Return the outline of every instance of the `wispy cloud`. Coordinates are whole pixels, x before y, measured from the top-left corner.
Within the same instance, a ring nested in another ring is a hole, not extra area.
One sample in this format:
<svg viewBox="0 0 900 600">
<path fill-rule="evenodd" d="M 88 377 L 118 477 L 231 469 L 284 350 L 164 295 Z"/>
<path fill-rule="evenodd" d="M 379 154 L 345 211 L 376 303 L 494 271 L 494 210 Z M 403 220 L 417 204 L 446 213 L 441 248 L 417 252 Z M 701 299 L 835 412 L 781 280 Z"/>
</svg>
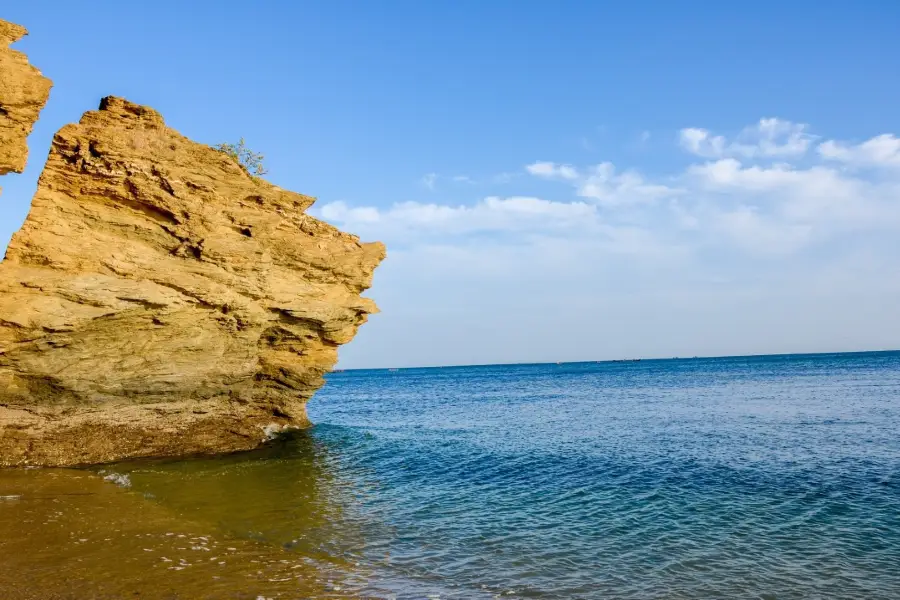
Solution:
<svg viewBox="0 0 900 600">
<path fill-rule="evenodd" d="M 679 139 L 695 158 L 689 166 L 656 173 L 606 162 L 582 164 L 543 160 L 524 165 L 520 171 L 483 179 L 485 184 L 506 181 L 515 193 L 447 203 L 416 201 L 374 207 L 334 201 L 316 209 L 318 215 L 364 238 L 386 241 L 389 251 L 373 292 L 384 311 L 352 346 L 352 351 L 435 363 L 533 359 L 588 358 L 601 342 L 626 354 L 817 350 L 854 343 L 857 348 L 890 346 L 900 335 L 895 314 L 900 292 L 895 268 L 900 258 L 900 174 L 897 137 L 890 133 L 862 141 L 830 140 L 819 143 L 805 127 L 776 119 L 763 119 L 731 139 L 699 128 L 681 130 Z M 465 194 L 463 185 L 447 185 L 441 192 Z M 453 178 L 434 175 L 433 181 L 453 183 Z M 470 340 L 480 339 L 475 352 Z"/>
<path fill-rule="evenodd" d="M 333 202 L 322 207 L 320 214 L 326 220 L 341 224 L 356 231 L 389 237 L 399 242 L 422 237 L 433 240 L 435 235 L 455 237 L 482 232 L 506 233 L 563 231 L 586 226 L 596 219 L 596 207 L 582 202 L 556 202 L 534 197 L 515 196 L 511 197 L 490 196 L 475 204 L 450 206 L 430 203 L 407 202 L 397 203 L 385 209 L 370 207 L 350 207 L 344 202 Z"/>
<path fill-rule="evenodd" d="M 568 165 L 549 162 L 537 162 L 526 166 L 526 172 L 540 178 L 570 182 L 575 188 L 579 197 L 591 199 L 599 204 L 607 206 L 620 206 L 643 203 L 664 197 L 680 194 L 679 190 L 662 184 L 647 182 L 637 171 L 631 170 L 619 173 L 611 162 L 605 162 L 581 169 Z"/>
<path fill-rule="evenodd" d="M 717 158 L 732 156 L 752 159 L 766 157 L 782 158 L 799 157 L 807 152 L 816 138 L 807 131 L 809 126 L 775 118 L 763 118 L 753 126 L 745 127 L 732 141 L 721 135 L 714 135 L 707 129 L 692 127 L 682 129 L 679 133 L 679 140 L 682 147 L 690 153 L 707 158 Z"/>
<path fill-rule="evenodd" d="M 551 162 L 543 161 L 539 161 L 526 166 L 526 171 L 531 174 L 540 177 L 551 179 L 576 180 L 579 176 L 578 172 L 573 166 L 562 164 L 558 164 Z"/>
<path fill-rule="evenodd" d="M 610 162 L 582 166 L 543 160 L 525 165 L 523 172 L 534 178 L 562 184 L 557 199 L 526 195 L 484 197 L 480 202 L 449 205 L 406 201 L 389 207 L 353 207 L 341 202 L 326 205 L 320 210 L 322 217 L 370 237 L 413 246 L 425 240 L 443 239 L 450 243 L 471 243 L 471 236 L 486 233 L 501 235 L 494 243 L 529 244 L 535 239 L 558 239 L 560 243 L 580 244 L 594 240 L 623 239 L 623 231 L 640 231 L 642 243 L 699 255 L 719 249 L 760 257 L 791 254 L 847 236 L 889 231 L 900 232 L 900 173 L 892 169 L 873 178 L 841 166 L 892 167 L 900 163 L 900 139 L 888 133 L 857 144 L 831 140 L 817 144 L 806 126 L 778 119 L 762 119 L 731 140 L 696 127 L 680 130 L 681 146 L 709 160 L 697 162 L 680 171 L 650 177 L 633 168 L 621 170 Z M 430 172 L 422 182 L 432 190 L 439 175 Z M 511 180 L 513 174 L 502 174 L 491 179 L 494 183 Z M 459 183 L 471 183 L 469 176 L 461 175 L 447 179 Z M 527 191 L 527 180 L 517 184 Z"/>
<path fill-rule="evenodd" d="M 680 194 L 681 190 L 659 183 L 653 183 L 646 181 L 642 175 L 633 170 L 617 173 L 614 165 L 608 161 L 592 167 L 578 182 L 577 192 L 580 197 L 589 198 L 602 205 L 609 207 L 648 203 L 662 198 Z"/>
<path fill-rule="evenodd" d="M 420 181 L 424 186 L 430 190 L 434 190 L 437 182 L 438 176 L 437 174 L 432 172 L 427 174 L 422 177 Z"/>
<path fill-rule="evenodd" d="M 506 172 L 502 172 L 497 174 L 490 178 L 490 183 L 501 184 L 505 184 L 509 183 L 518 177 L 519 177 L 519 173 Z"/>
<path fill-rule="evenodd" d="M 862 143 L 854 145 L 830 140 L 823 143 L 818 147 L 818 152 L 823 158 L 856 166 L 871 167 L 883 167 L 900 168 L 900 138 L 890 134 L 884 134 L 872 138 Z"/>
<path fill-rule="evenodd" d="M 457 175 L 452 177 L 452 180 L 457 183 L 474 184 L 477 182 L 474 179 L 466 175 Z"/>
<path fill-rule="evenodd" d="M 429 190 L 434 191 L 437 187 L 438 181 L 451 182 L 455 184 L 463 184 L 474 185 L 478 183 L 478 181 L 468 175 L 462 174 L 451 176 L 443 176 L 435 172 L 431 172 L 423 176 L 420 180 L 420 184 Z"/>
</svg>

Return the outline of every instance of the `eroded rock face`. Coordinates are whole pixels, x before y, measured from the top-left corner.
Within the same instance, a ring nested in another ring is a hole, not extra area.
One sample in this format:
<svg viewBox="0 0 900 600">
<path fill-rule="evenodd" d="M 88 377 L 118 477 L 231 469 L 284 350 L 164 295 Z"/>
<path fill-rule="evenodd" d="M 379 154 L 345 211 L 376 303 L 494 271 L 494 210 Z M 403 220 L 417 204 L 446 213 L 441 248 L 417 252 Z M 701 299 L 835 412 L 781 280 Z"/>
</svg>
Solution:
<svg viewBox="0 0 900 600">
<path fill-rule="evenodd" d="M 67 125 L 56 135 L 26 222 L 13 238 L 0 268 L 0 465 L 66 465 L 103 462 L 127 457 L 215 452 L 252 448 L 278 428 L 307 425 L 305 405 L 337 358 L 337 351 L 377 307 L 361 295 L 386 251 L 381 243 L 366 244 L 304 213 L 315 199 L 283 190 L 251 176 L 232 159 L 210 147 L 194 143 L 167 127 L 158 112 L 110 96 L 76 125 Z"/>
<path fill-rule="evenodd" d="M 28 152 L 26 139 L 47 101 L 52 84 L 50 80 L 44 77 L 38 69 L 29 64 L 27 57 L 22 53 L 8 47 L 28 33 L 24 27 L 0 20 L 0 176 L 12 172 L 22 172 L 25 166 Z"/>
</svg>

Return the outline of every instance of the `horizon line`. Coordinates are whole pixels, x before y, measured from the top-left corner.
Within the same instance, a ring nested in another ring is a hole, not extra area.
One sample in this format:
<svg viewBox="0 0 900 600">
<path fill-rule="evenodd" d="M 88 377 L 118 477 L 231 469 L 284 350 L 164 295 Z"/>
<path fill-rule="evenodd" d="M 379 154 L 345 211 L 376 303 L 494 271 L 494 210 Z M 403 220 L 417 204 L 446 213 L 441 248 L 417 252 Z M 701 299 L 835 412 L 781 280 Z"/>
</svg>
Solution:
<svg viewBox="0 0 900 600">
<path fill-rule="evenodd" d="M 522 362 L 455 364 L 397 367 L 354 367 L 333 369 L 325 374 L 353 371 L 401 370 L 486 367 L 516 366 L 557 365 L 568 365 L 593 363 L 597 364 L 627 362 L 656 361 L 683 360 L 702 360 L 740 358 L 781 357 L 792 356 L 817 356 L 841 354 L 868 354 L 900 352 L 900 348 L 894 349 L 866 350 L 782 353 L 739 354 L 729 355 L 707 355 L 659 357 L 642 357 L 615 359 L 562 361 Z"/>
</svg>

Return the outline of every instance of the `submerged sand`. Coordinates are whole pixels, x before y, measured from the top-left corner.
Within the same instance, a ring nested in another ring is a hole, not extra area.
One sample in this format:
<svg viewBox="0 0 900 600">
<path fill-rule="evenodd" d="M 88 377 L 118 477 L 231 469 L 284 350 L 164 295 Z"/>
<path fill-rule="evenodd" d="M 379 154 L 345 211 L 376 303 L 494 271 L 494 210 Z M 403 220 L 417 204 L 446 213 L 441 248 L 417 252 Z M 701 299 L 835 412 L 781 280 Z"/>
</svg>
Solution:
<svg viewBox="0 0 900 600">
<path fill-rule="evenodd" d="M 348 575 L 345 565 L 333 562 L 327 566 L 277 544 L 234 536 L 188 514 L 162 505 L 130 488 L 127 474 L 59 469 L 0 470 L 0 595 L 6 600 L 101 599 L 131 598 L 177 600 L 181 599 L 336 598 L 358 597 L 345 582 Z"/>
</svg>

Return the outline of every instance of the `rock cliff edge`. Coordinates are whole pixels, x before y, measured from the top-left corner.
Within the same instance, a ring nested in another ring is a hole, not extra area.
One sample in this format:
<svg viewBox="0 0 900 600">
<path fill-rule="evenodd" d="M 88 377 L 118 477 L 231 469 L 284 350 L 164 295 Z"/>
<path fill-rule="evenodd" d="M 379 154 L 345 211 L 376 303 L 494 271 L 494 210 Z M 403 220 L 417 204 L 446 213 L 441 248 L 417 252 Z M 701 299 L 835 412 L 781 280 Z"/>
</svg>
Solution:
<svg viewBox="0 0 900 600">
<path fill-rule="evenodd" d="M 361 295 L 386 252 L 382 243 L 366 243 L 304 213 L 315 199 L 283 190 L 254 177 L 224 153 L 191 141 L 170 129 L 156 111 L 110 96 L 95 110 L 57 132 L 25 224 L 13 237 L 0 268 L 0 465 L 76 465 L 140 456 L 168 456 L 250 449 L 281 428 L 307 425 L 305 403 L 323 383 L 322 375 L 336 363 L 338 346 L 351 340 L 359 327 L 377 307 Z M 16 144 L 2 152 L 16 155 Z"/>
<path fill-rule="evenodd" d="M 26 139 L 47 101 L 52 84 L 38 69 L 29 64 L 27 57 L 22 53 L 8 47 L 26 35 L 28 30 L 20 26 L 0 20 L 0 176 L 12 172 L 21 173 L 26 163 L 28 151 Z"/>
</svg>

